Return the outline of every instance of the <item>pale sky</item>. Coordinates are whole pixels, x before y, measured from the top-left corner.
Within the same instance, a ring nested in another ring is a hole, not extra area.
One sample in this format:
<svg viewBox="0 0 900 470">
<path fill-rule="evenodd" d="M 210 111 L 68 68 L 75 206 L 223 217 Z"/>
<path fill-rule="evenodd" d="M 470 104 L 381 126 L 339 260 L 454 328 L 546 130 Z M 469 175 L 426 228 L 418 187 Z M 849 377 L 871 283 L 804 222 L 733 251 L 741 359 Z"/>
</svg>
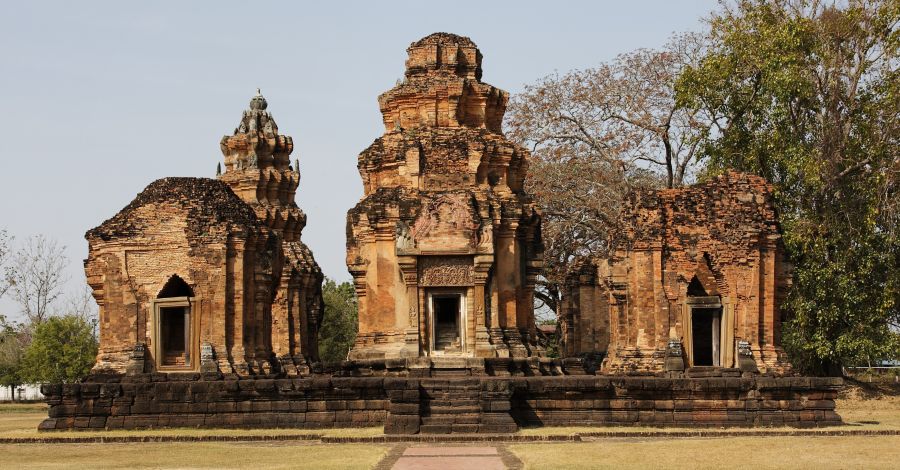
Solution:
<svg viewBox="0 0 900 470">
<path fill-rule="evenodd" d="M 438 30 L 472 37 L 483 53 L 483 80 L 514 94 L 545 75 L 597 65 L 631 49 L 660 47 L 672 33 L 700 29 L 703 18 L 718 5 L 714 0 L 547 1 L 337 2 L 190 1 L 150 2 L 104 1 L 5 1 L 0 3 L 0 197 L 0 225 L 20 240 L 32 234 L 44 234 L 64 244 L 70 261 L 68 291 L 75 291 L 84 284 L 82 261 L 88 253 L 84 233 L 115 214 L 152 181 L 167 176 L 215 177 L 221 136 L 232 133 L 256 88 L 261 88 L 281 132 L 293 137 L 302 176 L 297 202 L 309 218 L 303 237 L 328 277 L 350 280 L 345 265 L 345 214 L 363 194 L 355 159 L 383 130 L 376 98 L 402 77 L 408 44 Z M 0 313 L 19 320 L 18 307 L 7 299 L 0 299 Z"/>
</svg>

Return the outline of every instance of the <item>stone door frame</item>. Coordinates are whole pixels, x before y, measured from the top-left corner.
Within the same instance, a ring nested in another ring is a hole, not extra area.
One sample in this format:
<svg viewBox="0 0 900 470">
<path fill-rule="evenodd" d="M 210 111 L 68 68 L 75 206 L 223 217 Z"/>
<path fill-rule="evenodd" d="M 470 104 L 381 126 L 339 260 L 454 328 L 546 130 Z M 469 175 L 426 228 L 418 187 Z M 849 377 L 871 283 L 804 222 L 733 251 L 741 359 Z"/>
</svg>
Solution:
<svg viewBox="0 0 900 470">
<path fill-rule="evenodd" d="M 467 348 L 468 344 L 468 334 L 467 288 L 463 287 L 444 288 L 442 287 L 427 287 L 425 291 L 426 327 L 428 334 L 428 356 L 444 356 L 444 351 L 435 351 L 435 334 L 434 301 L 434 297 L 449 297 L 454 296 L 458 298 L 459 308 L 457 323 L 460 339 L 460 356 L 469 356 Z"/>
<path fill-rule="evenodd" d="M 150 341 L 153 358 L 156 370 L 162 372 L 199 372 L 200 360 L 200 341 L 199 320 L 200 314 L 196 297 L 166 297 L 168 298 L 152 299 L 150 307 L 152 312 L 151 336 Z M 162 353 L 160 340 L 161 334 L 161 327 L 160 316 L 162 308 L 176 308 L 181 307 L 186 308 L 190 317 L 190 344 L 186 346 L 190 347 L 191 366 L 185 367 L 165 366 L 161 364 Z"/>
<path fill-rule="evenodd" d="M 685 301 L 682 312 L 683 338 L 684 346 L 688 367 L 694 367 L 692 322 L 694 309 L 721 309 L 719 344 L 719 367 L 733 367 L 734 359 L 734 316 L 732 307 L 719 296 L 688 296 Z"/>
</svg>

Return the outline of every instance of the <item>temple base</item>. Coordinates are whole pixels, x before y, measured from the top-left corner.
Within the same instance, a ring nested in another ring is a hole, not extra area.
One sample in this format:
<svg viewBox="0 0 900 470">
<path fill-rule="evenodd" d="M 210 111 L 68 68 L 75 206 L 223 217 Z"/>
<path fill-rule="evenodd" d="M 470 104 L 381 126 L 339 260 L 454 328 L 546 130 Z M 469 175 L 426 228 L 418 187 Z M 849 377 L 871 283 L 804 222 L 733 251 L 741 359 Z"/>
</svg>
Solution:
<svg viewBox="0 0 900 470">
<path fill-rule="evenodd" d="M 384 426 L 385 434 L 446 433 L 512 433 L 520 426 L 609 426 L 745 427 L 763 426 L 817 427 L 843 424 L 835 409 L 835 399 L 843 381 L 839 378 L 783 377 L 690 377 L 680 378 L 577 375 L 530 377 L 460 376 L 455 373 L 474 370 L 469 363 L 449 364 L 429 365 L 430 377 L 341 377 L 324 375 L 302 378 L 263 378 L 241 379 L 228 375 L 213 381 L 196 374 L 94 375 L 81 384 L 46 385 L 41 388 L 49 406 L 49 418 L 41 423 L 39 430 L 164 428 L 173 427 L 314 428 Z M 437 371 L 450 374 L 443 378 Z"/>
</svg>

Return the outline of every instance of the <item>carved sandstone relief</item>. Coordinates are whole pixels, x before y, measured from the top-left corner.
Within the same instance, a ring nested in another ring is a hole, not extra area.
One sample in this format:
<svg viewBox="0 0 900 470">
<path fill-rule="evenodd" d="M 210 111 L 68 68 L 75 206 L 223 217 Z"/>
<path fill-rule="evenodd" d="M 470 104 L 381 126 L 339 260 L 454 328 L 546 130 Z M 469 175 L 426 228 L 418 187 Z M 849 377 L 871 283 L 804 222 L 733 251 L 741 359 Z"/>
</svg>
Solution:
<svg viewBox="0 0 900 470">
<path fill-rule="evenodd" d="M 467 286 L 474 285 L 474 273 L 473 262 L 470 257 L 422 257 L 419 263 L 419 285 L 429 287 L 444 287 Z"/>
</svg>

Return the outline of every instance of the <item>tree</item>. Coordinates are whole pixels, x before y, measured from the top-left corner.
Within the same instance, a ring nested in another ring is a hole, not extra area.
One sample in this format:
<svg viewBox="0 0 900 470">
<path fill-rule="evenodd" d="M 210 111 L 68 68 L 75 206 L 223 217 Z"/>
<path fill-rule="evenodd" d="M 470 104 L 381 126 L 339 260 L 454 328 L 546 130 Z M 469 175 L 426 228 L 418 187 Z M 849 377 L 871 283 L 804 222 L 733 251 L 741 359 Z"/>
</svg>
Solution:
<svg viewBox="0 0 900 470">
<path fill-rule="evenodd" d="M 528 186 L 542 207 L 542 227 L 545 246 L 544 277 L 537 287 L 538 308 L 547 307 L 556 312 L 561 287 L 574 260 L 580 257 L 605 255 L 616 229 L 619 212 L 626 193 L 635 188 L 666 186 L 677 187 L 690 181 L 701 163 L 699 153 L 709 136 L 712 119 L 705 108 L 676 105 L 675 93 L 676 79 L 685 67 L 696 62 L 705 48 L 705 38 L 698 35 L 687 34 L 675 37 L 661 50 L 642 49 L 619 56 L 613 62 L 590 69 L 550 76 L 527 88 L 511 102 L 506 124 L 512 139 L 532 150 Z"/>
<path fill-rule="evenodd" d="M 89 373 L 97 354 L 98 344 L 93 332 L 93 325 L 76 315 L 52 316 L 35 326 L 31 342 L 25 351 L 22 366 L 22 375 L 25 380 L 36 383 L 70 383 L 77 382 Z"/>
<path fill-rule="evenodd" d="M 319 331 L 319 355 L 322 361 L 329 362 L 335 362 L 345 360 L 354 342 L 358 329 L 358 312 L 357 301 L 352 283 L 348 282 L 338 283 L 331 279 L 326 279 L 323 285 L 323 297 L 325 308 L 322 325 Z"/>
<path fill-rule="evenodd" d="M 711 174 L 729 167 L 760 174 L 774 184 L 786 247 L 795 266 L 794 286 L 785 306 L 790 318 L 785 329 L 785 342 L 796 363 L 813 372 L 837 372 L 841 364 L 898 356 L 900 345 L 896 328 L 900 325 L 900 241 L 897 236 L 900 115 L 900 75 L 897 70 L 899 3 L 895 0 L 853 0 L 837 3 L 808 0 L 740 0 L 710 18 L 712 46 L 699 64 L 686 68 L 677 85 L 679 105 L 704 109 L 715 115 L 716 137 L 701 149 L 709 159 Z"/>
<path fill-rule="evenodd" d="M 98 315 L 97 303 L 93 297 L 92 290 L 89 286 L 83 285 L 79 290 L 66 297 L 62 313 L 77 316 L 92 325 L 95 336 L 97 335 Z"/>
<path fill-rule="evenodd" d="M 64 252 L 65 247 L 58 245 L 56 241 L 41 235 L 28 237 L 25 242 L 12 256 L 9 277 L 12 297 L 19 305 L 22 312 L 31 324 L 36 325 L 44 321 L 52 312 L 52 308 L 63 293 L 63 288 L 67 279 L 65 272 L 68 262 Z"/>
<path fill-rule="evenodd" d="M 5 229 L 0 231 L 0 298 L 4 297 L 10 286 L 9 280 L 11 275 L 8 264 L 10 251 L 10 245 L 12 238 Z"/>
<path fill-rule="evenodd" d="M 24 382 L 22 375 L 22 361 L 29 338 L 26 329 L 19 325 L 7 323 L 6 319 L 0 314 L 0 386 L 6 387 L 10 387 L 11 397 L 15 398 L 15 389 Z"/>
</svg>

